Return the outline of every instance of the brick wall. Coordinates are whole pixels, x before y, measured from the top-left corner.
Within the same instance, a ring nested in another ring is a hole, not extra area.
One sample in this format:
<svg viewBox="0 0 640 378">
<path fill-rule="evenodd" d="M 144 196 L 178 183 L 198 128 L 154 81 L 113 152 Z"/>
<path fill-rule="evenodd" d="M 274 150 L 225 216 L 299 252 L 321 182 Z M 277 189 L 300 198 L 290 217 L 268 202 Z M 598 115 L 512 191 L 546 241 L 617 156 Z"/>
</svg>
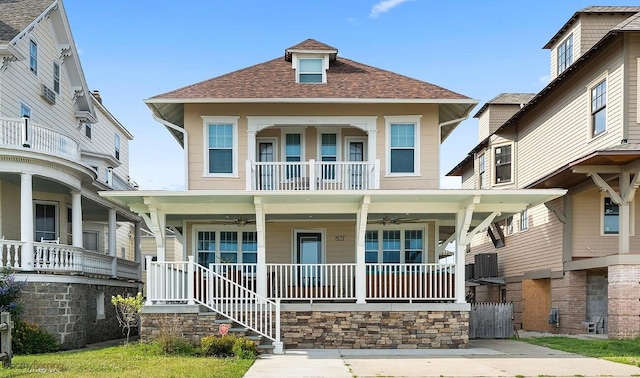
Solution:
<svg viewBox="0 0 640 378">
<path fill-rule="evenodd" d="M 119 294 L 124 295 L 135 295 L 136 290 L 132 288 L 97 285 L 66 283 L 44 283 L 28 281 L 21 294 L 21 300 L 24 306 L 24 313 L 19 316 L 24 321 L 35 323 L 56 337 L 63 350 L 85 347 L 87 344 L 122 338 L 123 334 L 115 314 L 115 308 L 110 302 L 111 296 Z M 104 293 L 104 317 L 97 317 L 97 296 L 99 292 Z M 132 334 L 137 334 L 137 330 L 132 330 Z"/>
<path fill-rule="evenodd" d="M 585 327 L 583 323 L 587 320 L 586 316 L 587 296 L 587 271 L 566 271 L 563 278 L 555 279 L 551 279 L 551 307 L 558 307 L 559 313 L 559 328 L 554 329 L 559 333 L 570 334 L 576 334 L 585 333 Z"/>
<path fill-rule="evenodd" d="M 347 348 L 381 349 L 422 348 L 468 348 L 468 311 L 348 311 L 340 312 L 318 311 L 282 311 L 281 316 L 281 335 L 285 349 L 308 348 L 322 349 Z M 215 315 L 192 313 L 169 313 L 155 314 L 142 312 L 141 317 L 141 339 L 146 341 L 155 339 L 163 333 L 173 334 L 190 340 L 195 343 L 199 343 L 201 337 L 218 333 L 218 325 L 214 323 Z"/>
<path fill-rule="evenodd" d="M 635 338 L 640 337 L 640 265 L 615 265 L 608 268 L 608 294 L 609 330 L 608 334 L 610 338 L 618 339 Z"/>
</svg>

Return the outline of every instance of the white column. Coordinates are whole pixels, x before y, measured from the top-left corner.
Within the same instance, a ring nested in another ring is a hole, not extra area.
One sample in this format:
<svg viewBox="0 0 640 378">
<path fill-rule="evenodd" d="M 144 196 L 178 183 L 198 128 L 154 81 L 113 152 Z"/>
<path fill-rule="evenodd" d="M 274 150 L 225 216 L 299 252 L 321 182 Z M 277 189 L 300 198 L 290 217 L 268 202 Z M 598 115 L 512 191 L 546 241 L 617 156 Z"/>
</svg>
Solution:
<svg viewBox="0 0 640 378">
<path fill-rule="evenodd" d="M 356 303 L 366 303 L 366 276 L 365 253 L 365 241 L 368 212 L 368 208 L 370 201 L 370 196 L 365 196 L 362 201 L 360 208 L 356 215 L 356 282 Z"/>
<path fill-rule="evenodd" d="M 377 135 L 377 131 L 373 130 L 369 130 L 367 133 L 368 138 L 367 145 L 367 161 L 370 162 L 374 162 L 376 159 Z"/>
<path fill-rule="evenodd" d="M 456 303 L 466 303 L 465 292 L 465 260 L 466 244 L 463 243 L 466 238 L 465 220 L 466 214 L 466 210 L 460 210 L 456 213 L 455 232 L 456 237 L 455 248 L 455 291 Z"/>
<path fill-rule="evenodd" d="M 32 181 L 33 175 L 29 173 L 22 173 L 21 176 L 20 218 L 21 240 L 23 243 L 21 254 L 21 269 L 27 271 L 34 271 L 34 253 L 33 249 L 34 233 L 34 223 L 33 200 L 33 196 L 32 191 L 33 185 Z"/>
<path fill-rule="evenodd" d="M 138 270 L 138 279 L 141 279 L 142 267 L 143 262 L 141 256 L 141 229 L 140 222 L 135 222 L 134 225 L 134 261 L 139 263 Z"/>
<path fill-rule="evenodd" d="M 267 275 L 266 258 L 265 215 L 260 197 L 255 197 L 254 202 L 256 213 L 257 248 L 256 286 L 256 291 L 258 295 L 266 298 L 268 294 L 267 291 L 268 276 Z"/>
<path fill-rule="evenodd" d="M 108 209 L 108 248 L 109 256 L 112 256 L 112 276 L 117 278 L 117 269 L 116 246 L 116 227 L 117 229 L 116 220 L 116 213 L 115 209 Z"/>
<path fill-rule="evenodd" d="M 83 233 L 81 196 L 81 192 L 77 190 L 71 190 L 72 210 L 72 246 L 83 248 Z"/>
</svg>

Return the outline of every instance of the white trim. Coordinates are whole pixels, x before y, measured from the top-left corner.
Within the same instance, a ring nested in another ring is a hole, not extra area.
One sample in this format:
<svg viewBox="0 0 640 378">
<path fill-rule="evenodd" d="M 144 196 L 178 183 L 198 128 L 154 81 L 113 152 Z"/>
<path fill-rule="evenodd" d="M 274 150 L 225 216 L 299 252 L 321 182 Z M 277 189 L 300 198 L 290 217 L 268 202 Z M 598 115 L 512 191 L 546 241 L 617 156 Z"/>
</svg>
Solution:
<svg viewBox="0 0 640 378">
<path fill-rule="evenodd" d="M 481 101 L 476 99 L 415 99 L 393 98 L 384 99 L 376 98 L 215 98 L 207 97 L 205 98 L 150 98 L 143 101 L 147 104 L 176 104 L 199 103 L 374 103 L 372 104 L 386 103 L 442 104 L 455 104 L 476 105 Z"/>
<path fill-rule="evenodd" d="M 300 145 L 301 149 L 300 154 L 300 161 L 301 163 L 306 161 L 306 132 L 306 127 L 290 127 L 282 128 L 281 131 L 280 141 L 281 149 L 279 152 L 280 159 L 279 157 L 279 162 L 286 162 L 286 136 L 289 134 L 300 134 Z"/>
<path fill-rule="evenodd" d="M 607 133 L 609 129 L 609 81 L 609 71 L 605 70 L 602 74 L 599 75 L 593 80 L 586 85 L 586 103 L 587 111 L 586 113 L 587 117 L 586 122 L 587 128 L 586 132 L 587 142 L 594 140 Z M 606 101 L 605 108 L 606 109 L 605 128 L 603 132 L 593 136 L 592 103 L 591 90 L 605 80 Z"/>
<path fill-rule="evenodd" d="M 640 57 L 637 57 L 636 60 L 636 109 L 640 109 Z M 636 123 L 640 123 L 640 111 L 636 111 Z"/>
<path fill-rule="evenodd" d="M 385 177 L 396 177 L 419 176 L 421 175 L 420 163 L 421 151 L 420 135 L 421 131 L 420 122 L 422 115 L 404 115 L 402 116 L 384 116 L 385 122 Z M 391 172 L 391 125 L 401 123 L 414 124 L 414 172 L 409 172 L 395 173 Z"/>
<path fill-rule="evenodd" d="M 202 116 L 203 124 L 203 177 L 214 177 L 219 178 L 223 177 L 232 178 L 239 178 L 238 173 L 238 157 L 239 159 L 238 142 L 239 137 L 238 132 L 238 124 L 239 116 Z M 232 162 L 232 173 L 209 173 L 209 139 L 208 128 L 209 124 L 231 124 L 233 129 Z"/>
<path fill-rule="evenodd" d="M 316 128 L 317 132 L 316 137 L 316 150 L 317 148 L 316 161 L 318 162 L 322 162 L 322 134 L 336 134 L 336 161 L 339 162 L 343 161 L 342 156 L 342 128 L 338 127 L 324 127 L 322 128 Z"/>
<path fill-rule="evenodd" d="M 608 234 L 604 232 L 604 198 L 612 198 L 609 194 L 605 192 L 600 192 L 599 218 L 600 218 L 599 222 L 600 226 L 599 228 L 600 236 L 611 237 L 619 237 L 620 233 L 618 229 L 618 233 L 610 233 Z M 630 231 L 629 236 L 635 236 L 635 199 L 629 203 L 630 209 Z M 619 223 L 618 226 L 620 230 L 620 214 L 618 214 Z"/>
<path fill-rule="evenodd" d="M 256 137 L 256 143 L 255 160 L 256 162 L 260 161 L 259 158 L 260 153 L 259 148 L 260 143 L 269 142 L 273 143 L 274 162 L 275 160 L 276 162 L 279 155 L 278 145 L 279 145 L 277 137 Z"/>
<path fill-rule="evenodd" d="M 316 53 L 304 52 L 299 53 L 295 51 L 292 55 L 292 67 L 295 71 L 295 82 L 302 84 L 327 84 L 327 74 L 326 72 L 329 68 L 329 52 Z M 321 59 L 321 72 L 322 77 L 321 82 L 317 83 L 312 82 L 306 83 L 301 83 L 299 79 L 300 77 L 299 66 L 300 68 L 300 61 L 305 59 Z"/>
<path fill-rule="evenodd" d="M 291 263 L 297 264 L 297 250 L 298 246 L 297 239 L 297 235 L 301 233 L 313 233 L 321 235 L 321 241 L 320 245 L 321 251 L 321 260 L 319 264 L 326 264 L 326 229 L 322 228 L 318 229 L 302 229 L 294 228 L 290 231 L 292 232 L 291 249 Z"/>
<path fill-rule="evenodd" d="M 15 273 L 16 281 L 32 283 L 36 282 L 41 283 L 87 284 L 88 285 L 102 285 L 110 287 L 119 287 L 138 288 L 139 282 L 130 282 L 122 280 L 106 279 L 102 279 L 83 276 L 64 274 L 57 275 L 55 274 L 44 274 L 40 273 L 34 274 L 17 272 Z"/>
<path fill-rule="evenodd" d="M 497 187 L 501 186 L 514 184 L 514 156 L 515 158 L 514 141 L 508 141 L 493 145 L 492 145 L 490 150 L 491 154 L 491 183 L 490 187 Z M 497 183 L 497 178 L 496 155 L 496 148 L 506 147 L 504 146 L 511 146 L 510 174 L 511 176 L 509 181 Z M 486 164 L 486 155 L 485 157 L 485 166 Z"/>
<path fill-rule="evenodd" d="M 519 215 L 519 232 L 525 232 L 529 230 L 530 228 L 530 217 L 528 211 L 530 209 L 526 209 L 522 211 L 521 211 Z M 522 227 L 523 223 L 523 220 L 526 220 L 526 226 L 528 227 L 524 228 Z M 524 214 L 525 218 L 522 218 Z"/>
<path fill-rule="evenodd" d="M 351 161 L 347 159 L 349 159 L 350 151 L 349 147 L 350 143 L 355 142 L 359 142 L 363 143 L 363 161 L 368 161 L 368 148 L 367 144 L 368 138 L 364 136 L 360 137 L 361 136 L 346 136 L 344 139 L 344 161 Z"/>
<path fill-rule="evenodd" d="M 429 245 L 428 224 L 430 221 L 425 220 L 424 223 L 409 223 L 391 224 L 387 226 L 380 224 L 371 224 L 366 226 L 366 231 L 378 231 L 378 256 L 377 263 L 382 263 L 383 259 L 384 242 L 382 234 L 383 231 L 395 230 L 400 231 L 400 264 L 405 263 L 405 231 L 422 231 L 422 261 L 419 263 L 429 263 Z M 438 259 L 436 255 L 435 259 L 432 263 L 437 263 Z M 365 256 L 366 254 L 366 248 L 365 250 Z"/>
<path fill-rule="evenodd" d="M 258 132 L 263 129 L 274 126 L 300 126 L 323 125 L 350 126 L 354 127 L 369 133 L 375 133 L 377 130 L 377 116 L 247 116 L 248 126 L 248 131 Z"/>
<path fill-rule="evenodd" d="M 237 232 L 236 242 L 237 240 L 237 263 L 242 264 L 242 232 L 251 232 L 258 233 L 255 224 L 251 225 L 240 226 L 232 224 L 227 225 L 221 224 L 218 225 L 214 224 L 192 224 L 192 253 L 195 262 L 198 262 L 198 238 L 197 236 L 198 232 L 214 232 L 216 236 L 215 243 L 215 261 L 219 262 L 221 261 L 220 250 L 220 232 Z M 231 223 L 234 220 L 230 219 Z"/>
<path fill-rule="evenodd" d="M 60 223 L 61 219 L 60 212 L 60 202 L 53 200 L 42 200 L 33 198 L 33 215 L 32 219 L 33 225 L 33 236 L 35 242 L 40 242 L 40 240 L 36 240 L 35 236 L 38 231 L 36 227 L 36 205 L 51 205 L 55 207 L 55 238 L 59 238 L 60 234 Z"/>
</svg>

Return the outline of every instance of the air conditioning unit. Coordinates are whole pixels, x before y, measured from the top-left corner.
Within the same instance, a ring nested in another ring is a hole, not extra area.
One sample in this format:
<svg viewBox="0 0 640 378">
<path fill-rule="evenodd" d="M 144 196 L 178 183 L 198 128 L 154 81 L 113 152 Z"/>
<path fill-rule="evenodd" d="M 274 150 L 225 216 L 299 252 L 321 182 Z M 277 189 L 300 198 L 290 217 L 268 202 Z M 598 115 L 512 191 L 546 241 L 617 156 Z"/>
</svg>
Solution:
<svg viewBox="0 0 640 378">
<path fill-rule="evenodd" d="M 56 94 L 53 90 L 46 86 L 47 85 L 42 84 L 42 89 L 41 96 L 48 102 L 53 105 L 56 101 Z"/>
<path fill-rule="evenodd" d="M 474 269 L 473 273 L 475 279 L 485 278 L 489 278 L 498 277 L 498 258 L 497 253 L 482 253 L 474 255 Z"/>
</svg>

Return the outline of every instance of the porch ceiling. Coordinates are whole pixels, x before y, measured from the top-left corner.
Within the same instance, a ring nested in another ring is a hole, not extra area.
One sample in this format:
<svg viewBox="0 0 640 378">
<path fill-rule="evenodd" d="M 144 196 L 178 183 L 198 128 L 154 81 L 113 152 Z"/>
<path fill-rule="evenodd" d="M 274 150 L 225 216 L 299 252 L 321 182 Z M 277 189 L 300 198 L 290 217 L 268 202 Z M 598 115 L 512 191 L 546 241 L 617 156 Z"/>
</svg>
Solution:
<svg viewBox="0 0 640 378">
<path fill-rule="evenodd" d="M 368 219 L 376 219 L 384 215 L 406 216 L 415 219 L 432 220 L 436 219 L 453 223 L 456 212 L 474 203 L 474 219 L 478 221 L 485 218 L 486 214 L 498 211 L 504 214 L 517 213 L 528 207 L 552 200 L 565 194 L 566 190 L 559 189 L 529 190 L 409 190 L 405 191 L 391 190 L 316 192 L 303 191 L 275 192 L 221 191 L 207 191 L 203 190 L 174 192 L 152 191 L 119 191 L 101 192 L 100 195 L 116 203 L 129 207 L 134 211 L 148 213 L 150 206 L 163 212 L 169 222 L 201 219 L 220 220 L 243 217 L 250 218 L 255 214 L 255 200 L 261 202 L 267 221 L 328 220 L 336 220 L 355 221 L 356 214 L 365 198 L 369 198 Z"/>
</svg>

